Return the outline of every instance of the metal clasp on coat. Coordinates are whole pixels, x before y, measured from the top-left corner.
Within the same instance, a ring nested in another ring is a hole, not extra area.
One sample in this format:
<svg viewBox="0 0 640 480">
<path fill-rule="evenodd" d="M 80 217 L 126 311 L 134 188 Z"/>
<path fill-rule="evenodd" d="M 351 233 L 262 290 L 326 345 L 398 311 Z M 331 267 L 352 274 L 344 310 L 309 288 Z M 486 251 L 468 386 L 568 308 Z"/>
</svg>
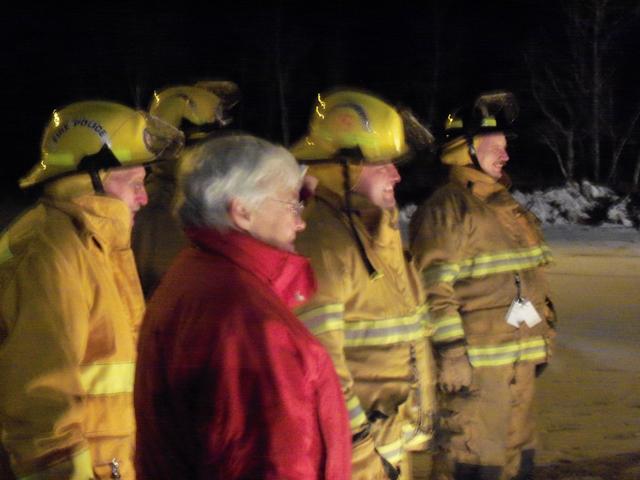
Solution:
<svg viewBox="0 0 640 480">
<path fill-rule="evenodd" d="M 103 465 L 107 465 L 110 467 L 111 471 L 110 479 L 115 480 L 121 480 L 120 468 L 120 464 L 117 459 L 117 458 L 114 457 L 111 461 L 105 463 L 97 464 L 98 466 Z"/>
</svg>

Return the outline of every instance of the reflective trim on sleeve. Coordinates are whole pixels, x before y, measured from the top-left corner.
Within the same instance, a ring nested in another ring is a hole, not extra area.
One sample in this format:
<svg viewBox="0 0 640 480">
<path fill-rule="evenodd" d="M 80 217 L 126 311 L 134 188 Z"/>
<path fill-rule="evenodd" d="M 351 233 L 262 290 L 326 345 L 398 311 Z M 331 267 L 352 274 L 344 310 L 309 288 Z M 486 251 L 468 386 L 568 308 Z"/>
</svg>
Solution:
<svg viewBox="0 0 640 480">
<path fill-rule="evenodd" d="M 460 265 L 453 263 L 439 263 L 431 265 L 422 272 L 424 285 L 428 287 L 440 283 L 455 283 L 460 273 Z"/>
<path fill-rule="evenodd" d="M 482 255 L 469 259 L 462 262 L 458 279 L 469 278 L 476 278 L 492 274 L 524 270 L 530 269 L 545 265 L 551 262 L 552 258 L 549 249 L 544 245 L 534 247 Z"/>
<path fill-rule="evenodd" d="M 350 426 L 352 430 L 356 430 L 363 425 L 367 423 L 367 419 L 363 409 L 360 404 L 359 399 L 355 396 L 353 396 L 348 399 L 346 403 L 350 422 Z"/>
<path fill-rule="evenodd" d="M 18 477 L 18 480 L 48 480 L 60 478 L 71 480 L 89 480 L 94 478 L 91 456 L 89 450 L 84 450 L 65 461 L 57 463 L 44 470 L 39 471 L 23 477 Z"/>
<path fill-rule="evenodd" d="M 464 332 L 462 320 L 459 314 L 457 314 L 441 317 L 434 321 L 435 327 L 435 331 L 432 338 L 433 342 L 437 343 L 446 342 L 450 342 L 459 339 L 464 338 Z"/>
<path fill-rule="evenodd" d="M 376 449 L 380 455 L 384 457 L 388 462 L 394 466 L 397 466 L 402 460 L 403 455 L 404 451 L 403 446 L 403 440 L 402 438 L 392 443 L 385 445 L 380 446 L 376 446 Z"/>
<path fill-rule="evenodd" d="M 460 279 L 471 278 L 477 278 L 493 274 L 531 269 L 552 263 L 552 255 L 547 245 L 542 244 L 534 247 L 484 254 L 463 260 L 459 263 L 436 264 L 424 270 L 423 277 L 425 286 L 431 286 L 438 283 L 446 283 L 453 284 Z"/>
<path fill-rule="evenodd" d="M 88 395 L 104 395 L 124 393 L 132 393 L 135 375 L 135 365 L 132 361 L 125 363 L 101 364 L 94 364 L 82 366 L 80 368 L 81 383 Z"/>
<path fill-rule="evenodd" d="M 537 336 L 524 340 L 511 342 L 496 346 L 467 346 L 467 352 L 470 363 L 474 367 L 498 366 L 511 364 L 520 361 L 545 361 L 547 354 L 545 341 L 541 336 Z"/>
<path fill-rule="evenodd" d="M 432 435 L 426 433 L 419 429 L 417 425 L 410 423 L 408 423 L 402 426 L 404 449 L 410 451 L 418 451 L 426 449 L 432 437 Z"/>
<path fill-rule="evenodd" d="M 347 321 L 344 324 L 345 332 L 344 347 L 376 346 L 393 344 L 396 343 L 414 341 L 423 338 L 424 332 L 423 318 L 425 307 L 421 306 L 414 314 L 407 316 L 394 318 L 375 320 L 369 320 Z"/>
<path fill-rule="evenodd" d="M 353 347 L 383 345 L 417 340 L 423 337 L 425 333 L 425 315 L 428 315 L 426 305 L 421 305 L 413 314 L 402 317 L 382 319 L 344 321 L 344 304 L 334 304 L 321 306 L 299 314 L 299 319 L 316 335 L 337 330 L 344 330 L 344 347 Z"/>
<path fill-rule="evenodd" d="M 319 335 L 330 331 L 341 330 L 345 327 L 343 318 L 344 312 L 344 304 L 331 304 L 320 306 L 298 314 L 298 317 L 314 335 Z"/>
</svg>

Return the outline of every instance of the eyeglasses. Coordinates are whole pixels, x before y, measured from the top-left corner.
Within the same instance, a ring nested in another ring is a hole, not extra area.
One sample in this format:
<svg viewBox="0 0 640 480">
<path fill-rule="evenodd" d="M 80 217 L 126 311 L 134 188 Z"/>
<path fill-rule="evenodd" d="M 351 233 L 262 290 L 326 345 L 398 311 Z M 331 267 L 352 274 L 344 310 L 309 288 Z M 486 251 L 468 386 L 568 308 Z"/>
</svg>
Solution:
<svg viewBox="0 0 640 480">
<path fill-rule="evenodd" d="M 292 212 L 298 216 L 302 216 L 303 211 L 305 207 L 304 203 L 301 201 L 285 201 L 270 197 L 268 197 L 269 199 L 277 202 L 280 203 L 288 205 Z"/>
</svg>

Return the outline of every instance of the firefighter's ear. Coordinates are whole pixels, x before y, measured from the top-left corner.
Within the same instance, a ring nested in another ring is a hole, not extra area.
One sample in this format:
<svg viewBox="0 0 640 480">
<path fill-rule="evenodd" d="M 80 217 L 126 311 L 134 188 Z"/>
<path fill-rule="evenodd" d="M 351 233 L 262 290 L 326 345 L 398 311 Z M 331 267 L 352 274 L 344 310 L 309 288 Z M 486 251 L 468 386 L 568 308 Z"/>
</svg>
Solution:
<svg viewBox="0 0 640 480">
<path fill-rule="evenodd" d="M 232 224 L 236 228 L 242 231 L 248 232 L 251 229 L 253 216 L 251 211 L 244 205 L 242 201 L 237 198 L 232 198 L 228 207 L 228 214 Z"/>
</svg>

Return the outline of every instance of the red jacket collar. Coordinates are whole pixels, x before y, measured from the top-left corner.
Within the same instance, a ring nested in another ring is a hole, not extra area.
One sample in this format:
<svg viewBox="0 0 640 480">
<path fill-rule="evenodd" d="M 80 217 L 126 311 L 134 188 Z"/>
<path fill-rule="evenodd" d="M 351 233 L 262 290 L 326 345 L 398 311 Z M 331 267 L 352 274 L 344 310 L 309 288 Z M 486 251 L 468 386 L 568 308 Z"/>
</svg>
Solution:
<svg viewBox="0 0 640 480">
<path fill-rule="evenodd" d="M 292 309 L 306 302 L 315 293 L 316 283 L 314 275 L 308 260 L 300 255 L 282 250 L 269 245 L 246 234 L 233 230 L 222 233 L 212 229 L 202 228 L 189 228 L 184 231 L 193 243 L 204 250 L 218 253 L 227 258 L 241 268 L 252 273 L 269 285 L 273 291 L 288 307 Z"/>
</svg>

